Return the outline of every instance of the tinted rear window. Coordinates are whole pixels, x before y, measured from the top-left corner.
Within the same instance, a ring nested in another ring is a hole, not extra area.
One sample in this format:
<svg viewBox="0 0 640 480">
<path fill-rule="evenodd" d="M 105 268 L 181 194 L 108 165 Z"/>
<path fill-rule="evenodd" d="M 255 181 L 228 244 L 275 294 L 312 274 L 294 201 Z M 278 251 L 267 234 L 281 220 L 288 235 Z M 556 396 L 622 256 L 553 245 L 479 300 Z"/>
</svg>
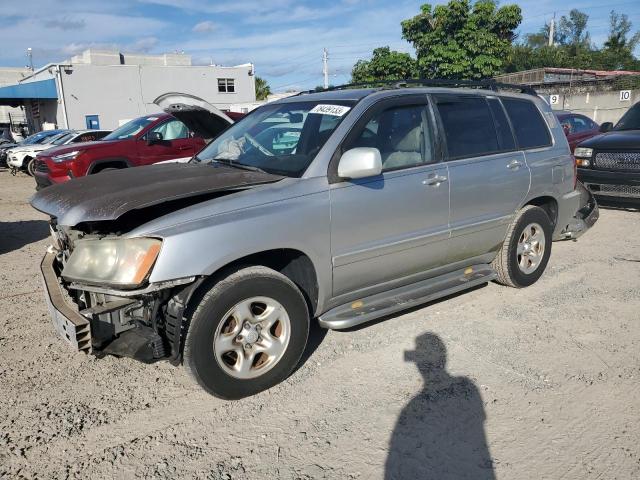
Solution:
<svg viewBox="0 0 640 480">
<path fill-rule="evenodd" d="M 438 96 L 435 101 L 443 124 L 449 158 L 459 158 L 484 155 L 500 151 L 497 135 L 492 116 L 487 103 L 483 97 L 447 96 Z"/>
<path fill-rule="evenodd" d="M 551 145 L 551 137 L 545 122 L 536 106 L 532 102 L 525 100 L 503 98 L 502 101 L 509 116 L 518 142 L 519 148 L 523 149 L 527 149 L 543 147 Z"/>
</svg>

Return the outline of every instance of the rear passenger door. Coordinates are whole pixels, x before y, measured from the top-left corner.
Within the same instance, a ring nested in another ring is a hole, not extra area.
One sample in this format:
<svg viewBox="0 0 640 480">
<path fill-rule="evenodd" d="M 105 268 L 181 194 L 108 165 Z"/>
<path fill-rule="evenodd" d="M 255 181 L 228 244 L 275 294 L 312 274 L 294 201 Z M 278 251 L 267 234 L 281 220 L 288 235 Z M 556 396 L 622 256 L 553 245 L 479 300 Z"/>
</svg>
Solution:
<svg viewBox="0 0 640 480">
<path fill-rule="evenodd" d="M 342 153 L 352 148 L 363 147 L 377 148 L 381 153 L 383 171 L 381 175 L 355 180 L 339 180 L 332 183 L 330 193 L 331 211 L 331 249 L 333 268 L 333 297 L 354 294 L 363 297 L 399 285 L 413 282 L 430 275 L 428 271 L 445 264 L 448 243 L 449 187 L 446 165 L 440 163 L 434 147 L 434 130 L 426 96 L 418 95 L 384 100 L 373 106 L 355 126 L 340 149 Z"/>
<path fill-rule="evenodd" d="M 450 264 L 458 262 L 484 263 L 489 261 L 504 239 L 509 224 L 529 189 L 530 175 L 523 153 L 517 150 L 513 134 L 505 112 L 498 98 L 475 95 L 442 94 L 434 97 L 442 128 L 450 182 L 450 220 L 451 236 L 448 260 Z"/>
</svg>

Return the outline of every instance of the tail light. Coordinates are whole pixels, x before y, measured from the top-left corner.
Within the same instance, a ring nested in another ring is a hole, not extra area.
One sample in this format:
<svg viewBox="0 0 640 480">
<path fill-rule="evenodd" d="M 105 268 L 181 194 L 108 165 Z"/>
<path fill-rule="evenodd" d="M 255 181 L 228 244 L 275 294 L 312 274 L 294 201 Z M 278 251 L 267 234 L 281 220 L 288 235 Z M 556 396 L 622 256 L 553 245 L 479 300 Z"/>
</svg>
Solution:
<svg viewBox="0 0 640 480">
<path fill-rule="evenodd" d="M 573 155 L 571 155 L 571 157 L 573 161 L 573 177 L 574 175 L 573 182 L 574 190 L 576 189 L 577 183 L 577 161 L 575 156 Z"/>
</svg>

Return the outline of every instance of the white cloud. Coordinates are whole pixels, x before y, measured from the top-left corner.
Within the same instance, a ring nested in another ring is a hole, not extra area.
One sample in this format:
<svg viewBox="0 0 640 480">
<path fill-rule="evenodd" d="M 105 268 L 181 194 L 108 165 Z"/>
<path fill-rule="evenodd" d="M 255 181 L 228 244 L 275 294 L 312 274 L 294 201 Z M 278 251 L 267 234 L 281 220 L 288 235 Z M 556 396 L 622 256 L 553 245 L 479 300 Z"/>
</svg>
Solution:
<svg viewBox="0 0 640 480">
<path fill-rule="evenodd" d="M 199 23 L 198 23 L 194 26 L 192 30 L 195 32 L 201 33 L 206 32 L 211 32 L 217 29 L 217 25 L 214 22 L 210 21 L 203 21 Z"/>
</svg>

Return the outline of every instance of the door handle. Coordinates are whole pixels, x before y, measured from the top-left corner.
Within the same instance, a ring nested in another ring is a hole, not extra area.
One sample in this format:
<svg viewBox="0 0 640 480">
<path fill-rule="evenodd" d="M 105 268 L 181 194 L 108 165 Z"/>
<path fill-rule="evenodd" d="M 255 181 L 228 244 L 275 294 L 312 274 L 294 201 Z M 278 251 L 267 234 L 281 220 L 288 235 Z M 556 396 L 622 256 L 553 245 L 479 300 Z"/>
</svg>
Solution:
<svg viewBox="0 0 640 480">
<path fill-rule="evenodd" d="M 506 166 L 510 169 L 515 170 L 519 169 L 519 167 L 523 165 L 523 163 L 517 160 L 513 160 Z"/>
<path fill-rule="evenodd" d="M 180 146 L 179 148 L 178 146 L 178 150 L 187 150 L 191 148 L 192 147 L 186 146 Z"/>
<path fill-rule="evenodd" d="M 447 181 L 449 179 L 445 176 L 442 176 L 433 174 L 435 175 L 430 175 L 427 179 L 423 180 L 422 183 L 423 185 L 432 186 L 438 186 L 442 183 Z"/>
</svg>

